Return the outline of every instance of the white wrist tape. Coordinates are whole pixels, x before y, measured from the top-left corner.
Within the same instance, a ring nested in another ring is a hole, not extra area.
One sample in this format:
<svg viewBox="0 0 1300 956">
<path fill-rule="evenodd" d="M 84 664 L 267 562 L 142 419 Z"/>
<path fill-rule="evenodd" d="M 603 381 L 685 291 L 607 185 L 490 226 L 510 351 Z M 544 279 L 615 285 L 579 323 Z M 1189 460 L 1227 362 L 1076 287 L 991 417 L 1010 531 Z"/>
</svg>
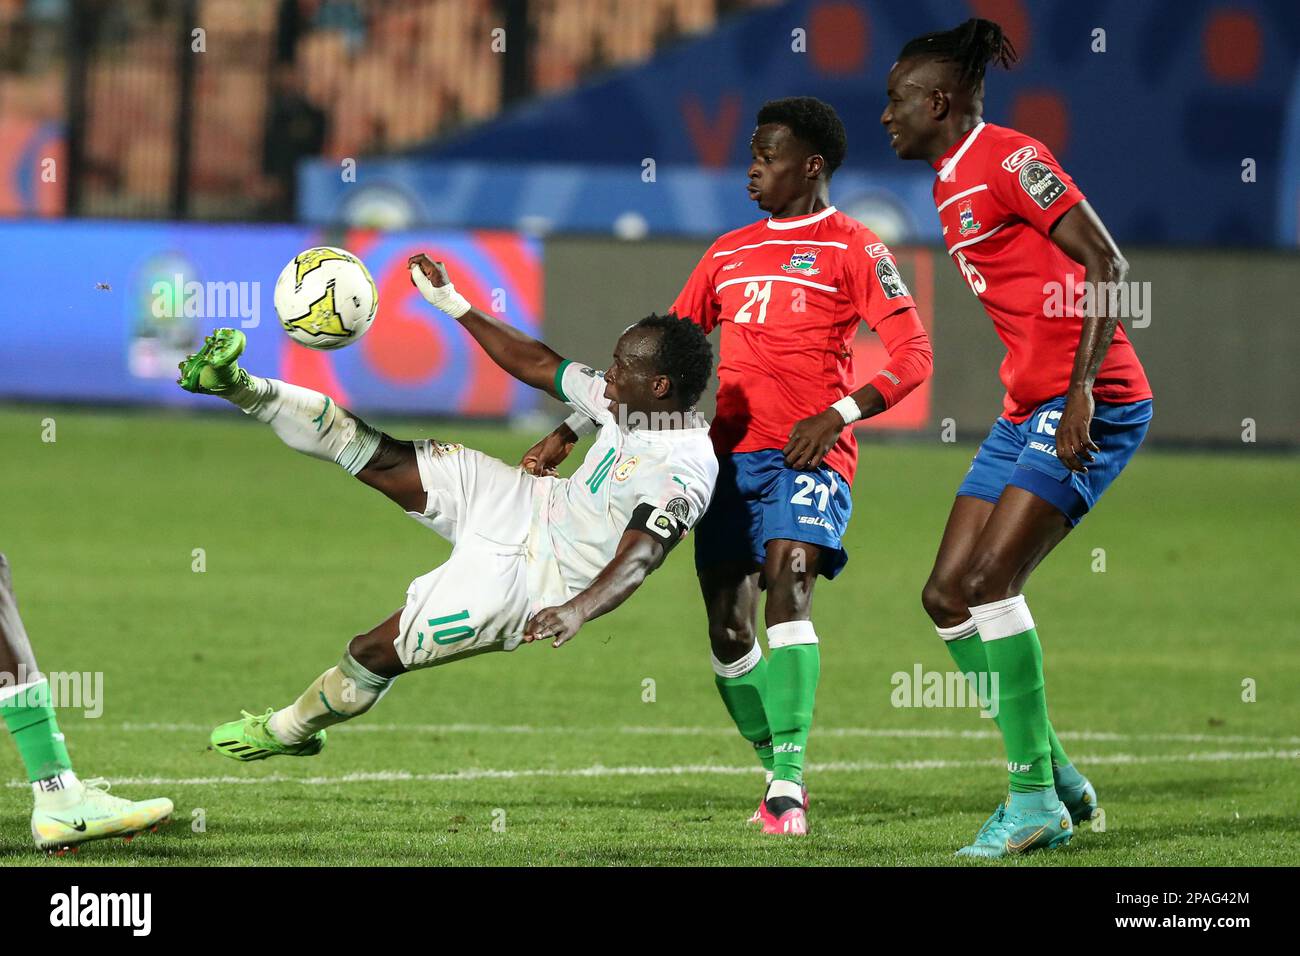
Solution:
<svg viewBox="0 0 1300 956">
<path fill-rule="evenodd" d="M 842 417 L 846 425 L 858 421 L 862 416 L 862 412 L 857 403 L 851 395 L 847 395 L 831 405 Z"/>
<path fill-rule="evenodd" d="M 563 422 L 576 436 L 580 437 L 594 430 L 596 426 L 594 421 L 585 414 L 580 412 L 574 412 Z"/>
<path fill-rule="evenodd" d="M 443 286 L 434 286 L 418 265 L 412 264 L 411 271 L 413 281 L 424 298 L 431 304 L 453 318 L 460 318 L 472 307 L 466 298 L 457 292 L 453 284 L 449 283 Z"/>
</svg>

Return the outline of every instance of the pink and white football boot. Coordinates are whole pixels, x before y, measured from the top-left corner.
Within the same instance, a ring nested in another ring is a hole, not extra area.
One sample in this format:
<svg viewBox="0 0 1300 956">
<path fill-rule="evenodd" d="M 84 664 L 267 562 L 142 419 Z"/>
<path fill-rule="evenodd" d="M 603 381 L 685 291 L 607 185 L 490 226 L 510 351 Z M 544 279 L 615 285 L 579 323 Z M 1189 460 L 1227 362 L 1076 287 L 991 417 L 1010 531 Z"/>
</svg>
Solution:
<svg viewBox="0 0 1300 956">
<path fill-rule="evenodd" d="M 751 825 L 761 825 L 764 833 L 793 833 L 806 834 L 807 830 L 806 812 L 809 806 L 809 794 L 806 786 L 802 786 L 801 793 L 803 808 L 798 808 L 802 826 L 801 830 L 785 829 L 782 820 L 789 822 L 793 810 L 787 810 L 778 818 L 768 810 L 766 800 L 766 788 L 757 808 L 747 822 Z"/>
</svg>

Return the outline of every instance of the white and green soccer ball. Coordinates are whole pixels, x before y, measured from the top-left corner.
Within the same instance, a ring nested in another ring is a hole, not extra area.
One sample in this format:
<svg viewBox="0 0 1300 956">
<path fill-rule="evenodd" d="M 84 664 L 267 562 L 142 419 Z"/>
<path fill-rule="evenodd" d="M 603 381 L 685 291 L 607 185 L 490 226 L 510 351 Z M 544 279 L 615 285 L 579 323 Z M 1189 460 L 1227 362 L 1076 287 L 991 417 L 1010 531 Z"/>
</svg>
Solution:
<svg viewBox="0 0 1300 956">
<path fill-rule="evenodd" d="M 344 347 L 359 339 L 370 328 L 376 314 L 378 298 L 376 286 L 367 268 L 356 256 L 341 248 L 323 246 L 311 248 L 298 254 L 284 267 L 277 280 L 274 291 L 274 305 L 282 327 L 297 342 L 312 349 L 329 350 Z"/>
</svg>

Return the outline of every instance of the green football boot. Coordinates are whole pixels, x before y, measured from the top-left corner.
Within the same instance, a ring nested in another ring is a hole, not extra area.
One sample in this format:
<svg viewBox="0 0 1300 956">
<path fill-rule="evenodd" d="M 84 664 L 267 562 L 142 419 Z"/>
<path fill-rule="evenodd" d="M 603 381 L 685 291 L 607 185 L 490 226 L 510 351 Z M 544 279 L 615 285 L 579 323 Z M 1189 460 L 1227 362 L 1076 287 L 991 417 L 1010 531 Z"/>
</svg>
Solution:
<svg viewBox="0 0 1300 956">
<path fill-rule="evenodd" d="M 246 337 L 241 331 L 229 328 L 220 328 L 205 338 L 203 346 L 199 350 L 178 364 L 180 375 L 176 382 L 184 389 L 194 393 L 218 395 L 249 384 L 249 374 L 238 366 L 236 359 L 242 354 L 246 345 Z"/>
<path fill-rule="evenodd" d="M 61 811 L 34 809 L 31 820 L 31 831 L 37 848 L 52 854 L 71 850 L 75 852 L 78 844 L 88 841 L 121 836 L 128 842 L 138 833 L 147 829 L 153 831 L 171 818 L 174 807 L 170 799 L 158 798 L 141 801 L 132 801 L 109 794 L 110 784 L 103 777 L 81 781 L 83 790 L 80 802 Z"/>
<path fill-rule="evenodd" d="M 255 715 L 243 710 L 241 719 L 223 724 L 215 728 L 210 735 L 211 748 L 224 756 L 241 761 L 259 760 L 274 756 L 313 756 L 321 752 L 326 742 L 326 731 L 320 730 L 303 742 L 295 744 L 284 744 L 275 738 L 268 725 L 269 719 L 275 710 L 269 707 L 263 715 Z"/>
<path fill-rule="evenodd" d="M 981 828 L 972 844 L 957 851 L 958 856 L 985 858 L 1000 858 L 1005 856 L 1026 853 L 1039 849 L 1057 849 L 1066 845 L 1074 833 L 1070 813 L 1059 799 L 1055 808 L 1043 810 L 1024 809 L 1013 807 L 1009 798 L 1007 802 L 1000 806 Z"/>
</svg>

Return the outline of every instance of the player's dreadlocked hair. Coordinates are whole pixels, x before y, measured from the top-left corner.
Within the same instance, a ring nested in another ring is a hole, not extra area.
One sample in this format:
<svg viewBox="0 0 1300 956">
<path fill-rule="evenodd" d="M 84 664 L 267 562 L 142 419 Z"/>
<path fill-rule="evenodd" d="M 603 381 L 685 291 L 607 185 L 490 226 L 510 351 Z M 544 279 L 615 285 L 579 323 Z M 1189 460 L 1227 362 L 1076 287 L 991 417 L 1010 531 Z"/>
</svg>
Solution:
<svg viewBox="0 0 1300 956">
<path fill-rule="evenodd" d="M 654 329 L 660 333 L 656 362 L 659 372 L 669 376 L 683 406 L 688 408 L 695 406 L 708 384 L 713 368 L 713 350 L 704 332 L 698 325 L 686 318 L 679 318 L 673 314 L 662 316 L 653 313 L 635 323 L 634 327 Z"/>
<path fill-rule="evenodd" d="M 897 59 L 924 57 L 954 63 L 958 66 L 958 83 L 966 90 L 976 92 L 984 80 L 987 63 L 993 62 L 1007 70 L 1019 59 L 1014 47 L 998 23 L 986 19 L 971 18 L 951 30 L 926 34 L 911 40 L 905 44 Z"/>
<path fill-rule="evenodd" d="M 847 147 L 845 127 L 832 106 L 813 97 L 790 97 L 769 101 L 764 104 L 757 116 L 757 125 L 778 124 L 788 127 L 797 138 L 812 147 L 815 152 L 823 157 L 825 164 L 824 168 L 828 179 L 843 162 Z"/>
</svg>

